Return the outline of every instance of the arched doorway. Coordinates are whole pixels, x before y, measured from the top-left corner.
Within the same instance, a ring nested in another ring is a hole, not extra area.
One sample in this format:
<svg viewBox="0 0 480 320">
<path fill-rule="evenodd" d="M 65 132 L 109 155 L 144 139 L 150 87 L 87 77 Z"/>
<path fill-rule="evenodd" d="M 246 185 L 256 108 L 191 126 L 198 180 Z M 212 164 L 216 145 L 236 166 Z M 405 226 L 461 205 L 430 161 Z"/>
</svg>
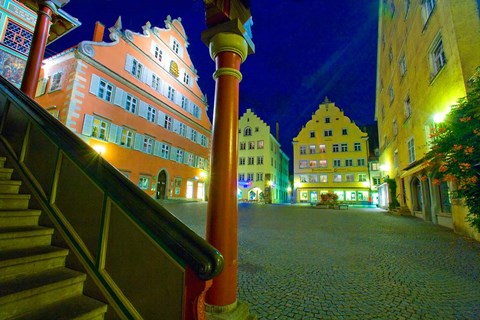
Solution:
<svg viewBox="0 0 480 320">
<path fill-rule="evenodd" d="M 412 180 L 411 185 L 411 191 L 412 207 L 412 211 L 422 212 L 423 202 L 423 198 L 421 184 L 420 180 L 416 177 L 415 176 Z"/>
<path fill-rule="evenodd" d="M 161 170 L 158 175 L 157 181 L 156 198 L 162 200 L 166 199 L 167 183 L 167 174 L 165 170 Z"/>
</svg>

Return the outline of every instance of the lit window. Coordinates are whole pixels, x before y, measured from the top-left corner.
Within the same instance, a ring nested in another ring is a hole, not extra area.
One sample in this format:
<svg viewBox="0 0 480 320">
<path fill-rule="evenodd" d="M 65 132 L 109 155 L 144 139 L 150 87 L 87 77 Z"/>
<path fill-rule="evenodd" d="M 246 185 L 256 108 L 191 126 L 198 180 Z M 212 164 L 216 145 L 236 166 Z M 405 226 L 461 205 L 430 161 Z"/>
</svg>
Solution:
<svg viewBox="0 0 480 320">
<path fill-rule="evenodd" d="M 300 182 L 305 183 L 308 181 L 308 176 L 306 175 L 300 175 Z"/>
<path fill-rule="evenodd" d="M 394 168 L 398 168 L 399 167 L 399 163 L 398 150 L 395 150 L 394 153 L 393 164 L 394 162 Z"/>
<path fill-rule="evenodd" d="M 324 174 L 321 174 L 319 177 L 321 178 L 319 179 L 321 183 L 327 183 L 328 181 L 328 175 Z"/>
<path fill-rule="evenodd" d="M 250 150 L 255 149 L 255 141 L 249 141 L 249 145 L 248 149 Z"/>
<path fill-rule="evenodd" d="M 299 168 L 307 168 L 308 163 L 307 160 L 300 160 L 299 163 Z"/>
<path fill-rule="evenodd" d="M 94 117 L 93 122 L 92 131 L 91 136 L 100 139 L 105 140 L 107 139 L 107 135 L 109 124 L 109 123 L 103 120 Z"/>
<path fill-rule="evenodd" d="M 120 145 L 130 148 L 132 147 L 133 139 L 133 131 L 129 129 L 125 128 L 122 128 L 122 132 L 121 136 Z"/>
<path fill-rule="evenodd" d="M 310 145 L 309 150 L 310 154 L 315 154 L 316 152 L 316 146 L 314 145 Z"/>
<path fill-rule="evenodd" d="M 151 178 L 142 176 L 139 178 L 139 182 L 138 185 L 140 189 L 144 190 L 148 190 L 150 185 L 150 179 Z"/>
<path fill-rule="evenodd" d="M 308 178 L 310 183 L 318 183 L 318 176 L 316 175 L 309 175 Z"/>
<path fill-rule="evenodd" d="M 328 165 L 328 161 L 326 160 L 319 160 L 319 167 L 324 168 L 326 168 Z"/>
<path fill-rule="evenodd" d="M 315 160 L 310 160 L 309 163 L 309 167 L 312 168 L 316 168 L 317 166 L 317 161 Z"/>
<path fill-rule="evenodd" d="M 263 140 L 259 140 L 257 143 L 257 149 L 263 149 L 264 147 L 264 142 Z"/>
<path fill-rule="evenodd" d="M 333 177 L 333 181 L 336 182 L 342 182 L 342 174 L 334 174 Z"/>
<path fill-rule="evenodd" d="M 319 153 L 326 153 L 326 146 L 324 144 L 320 144 L 322 145 L 319 145 Z"/>
</svg>

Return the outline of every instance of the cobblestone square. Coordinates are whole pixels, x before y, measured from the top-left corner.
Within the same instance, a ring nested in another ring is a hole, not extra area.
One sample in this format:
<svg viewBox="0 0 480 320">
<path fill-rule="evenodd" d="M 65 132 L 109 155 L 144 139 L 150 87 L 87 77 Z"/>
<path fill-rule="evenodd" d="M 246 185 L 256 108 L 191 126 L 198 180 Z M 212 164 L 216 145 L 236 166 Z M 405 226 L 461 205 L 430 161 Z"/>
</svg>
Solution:
<svg viewBox="0 0 480 320">
<path fill-rule="evenodd" d="M 393 216 L 380 209 L 359 209 L 339 210 L 317 209 L 307 206 L 283 205 L 239 204 L 239 278 L 238 299 L 249 303 L 251 311 L 261 319 L 480 319 L 480 243 L 454 234 L 452 230 L 425 222 L 416 218 Z M 206 203 L 167 203 L 164 205 L 201 236 L 205 236 Z"/>
</svg>

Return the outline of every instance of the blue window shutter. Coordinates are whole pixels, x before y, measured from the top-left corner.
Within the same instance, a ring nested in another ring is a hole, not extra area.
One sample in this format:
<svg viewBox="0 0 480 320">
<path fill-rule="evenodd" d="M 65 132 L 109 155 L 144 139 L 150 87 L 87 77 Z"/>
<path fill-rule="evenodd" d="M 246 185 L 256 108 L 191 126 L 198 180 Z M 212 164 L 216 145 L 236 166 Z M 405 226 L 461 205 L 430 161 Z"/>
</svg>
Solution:
<svg viewBox="0 0 480 320">
<path fill-rule="evenodd" d="M 83 129 L 82 130 L 82 134 L 89 136 L 91 136 L 92 132 L 93 124 L 94 117 L 92 115 L 86 114 L 85 113 Z"/>
</svg>

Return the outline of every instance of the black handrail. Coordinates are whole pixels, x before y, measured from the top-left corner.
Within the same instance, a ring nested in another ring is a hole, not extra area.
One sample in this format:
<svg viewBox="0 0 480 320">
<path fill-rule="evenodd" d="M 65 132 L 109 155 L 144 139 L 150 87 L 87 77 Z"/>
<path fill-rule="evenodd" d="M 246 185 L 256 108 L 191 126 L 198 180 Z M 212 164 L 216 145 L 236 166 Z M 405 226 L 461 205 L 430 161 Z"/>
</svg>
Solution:
<svg viewBox="0 0 480 320">
<path fill-rule="evenodd" d="M 114 167 L 100 156 L 87 144 L 79 137 L 54 118 L 44 109 L 17 88 L 0 76 L 0 87 L 7 95 L 9 100 L 17 104 L 25 115 L 42 130 L 45 135 L 50 139 L 91 179 L 148 234 L 161 246 L 176 256 L 187 265 L 200 279 L 205 280 L 211 279 L 220 273 L 223 268 L 223 258 L 219 251 L 214 248 L 163 207 L 141 190 Z"/>
</svg>

